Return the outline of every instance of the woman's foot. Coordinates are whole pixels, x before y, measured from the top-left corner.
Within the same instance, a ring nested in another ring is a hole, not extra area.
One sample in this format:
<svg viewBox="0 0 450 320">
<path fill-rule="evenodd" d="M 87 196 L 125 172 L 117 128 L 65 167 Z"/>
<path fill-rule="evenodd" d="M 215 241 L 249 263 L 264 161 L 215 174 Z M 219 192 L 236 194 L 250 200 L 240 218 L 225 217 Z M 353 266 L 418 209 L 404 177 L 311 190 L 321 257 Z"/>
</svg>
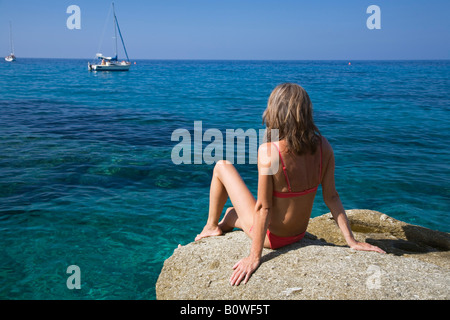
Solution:
<svg viewBox="0 0 450 320">
<path fill-rule="evenodd" d="M 223 234 L 222 230 L 217 226 L 211 226 L 205 225 L 201 233 L 196 236 L 195 241 L 197 241 L 203 238 L 214 236 L 219 236 Z"/>
</svg>

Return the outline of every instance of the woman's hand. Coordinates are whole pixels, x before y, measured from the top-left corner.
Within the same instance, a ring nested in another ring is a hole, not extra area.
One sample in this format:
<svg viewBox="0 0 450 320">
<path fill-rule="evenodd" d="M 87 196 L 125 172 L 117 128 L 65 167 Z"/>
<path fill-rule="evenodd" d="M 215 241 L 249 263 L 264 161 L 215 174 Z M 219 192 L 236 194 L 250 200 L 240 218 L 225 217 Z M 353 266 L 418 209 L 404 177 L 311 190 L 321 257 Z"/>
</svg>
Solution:
<svg viewBox="0 0 450 320">
<path fill-rule="evenodd" d="M 351 242 L 350 247 L 355 250 L 366 251 L 373 251 L 381 253 L 386 253 L 385 251 L 376 246 L 372 245 L 368 243 L 364 243 L 355 241 L 355 242 L 352 243 Z"/>
<path fill-rule="evenodd" d="M 242 259 L 233 266 L 234 271 L 230 279 L 230 284 L 233 285 L 239 285 L 242 280 L 244 280 L 244 284 L 246 284 L 254 271 L 259 267 L 260 263 L 260 259 L 256 259 L 249 256 L 250 257 L 247 257 Z"/>
</svg>

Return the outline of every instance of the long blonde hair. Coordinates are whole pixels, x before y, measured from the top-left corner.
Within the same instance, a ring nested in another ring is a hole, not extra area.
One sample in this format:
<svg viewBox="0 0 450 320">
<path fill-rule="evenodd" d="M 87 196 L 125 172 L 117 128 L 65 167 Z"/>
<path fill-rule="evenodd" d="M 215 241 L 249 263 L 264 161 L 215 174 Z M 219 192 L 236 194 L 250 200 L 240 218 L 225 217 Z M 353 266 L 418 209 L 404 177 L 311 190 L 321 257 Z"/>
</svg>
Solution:
<svg viewBox="0 0 450 320">
<path fill-rule="evenodd" d="M 263 122 L 267 127 L 267 136 L 269 142 L 270 140 L 270 129 L 278 129 L 279 136 L 279 140 L 286 140 L 287 149 L 299 155 L 309 152 L 314 154 L 321 140 L 321 135 L 313 120 L 313 110 L 311 101 L 308 94 L 301 86 L 291 83 L 285 83 L 277 86 L 272 92 L 269 98 L 267 107 L 263 114 Z"/>
</svg>

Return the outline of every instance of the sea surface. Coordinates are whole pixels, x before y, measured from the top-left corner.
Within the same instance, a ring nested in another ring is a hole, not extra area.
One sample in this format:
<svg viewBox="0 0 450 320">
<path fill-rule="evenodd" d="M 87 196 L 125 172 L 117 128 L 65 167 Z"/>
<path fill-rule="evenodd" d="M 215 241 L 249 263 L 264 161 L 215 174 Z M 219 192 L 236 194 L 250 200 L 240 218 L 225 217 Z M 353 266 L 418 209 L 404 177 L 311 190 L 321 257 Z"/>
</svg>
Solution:
<svg viewBox="0 0 450 320">
<path fill-rule="evenodd" d="M 155 284 L 164 262 L 178 245 L 191 242 L 204 225 L 207 215 L 209 187 L 213 165 L 205 163 L 176 165 L 172 160 L 172 150 L 180 141 L 172 141 L 172 133 L 177 129 L 187 129 L 192 137 L 209 129 L 219 129 L 225 135 L 227 129 L 263 129 L 262 117 L 271 89 L 283 82 L 296 82 L 307 90 L 313 102 L 316 125 L 333 146 L 336 159 L 336 185 L 346 209 L 373 209 L 406 222 L 450 233 L 450 61 L 350 61 L 298 61 L 175 61 L 137 60 L 129 72 L 97 73 L 87 71 L 87 60 L 19 59 L 16 63 L 0 62 L 0 299 L 155 299 Z M 236 166 L 251 190 L 256 195 L 257 165 L 247 163 Z M 68 289 L 67 281 L 71 274 L 66 271 L 70 265 L 78 265 L 81 276 L 81 289 Z M 329 212 L 323 201 L 319 190 L 312 213 L 313 217 Z M 194 132 L 194 121 L 201 121 L 201 131 Z M 191 149 L 192 163 L 199 150 Z M 247 144 L 248 150 L 256 145 Z M 205 141 L 202 149 L 211 142 Z"/>
</svg>

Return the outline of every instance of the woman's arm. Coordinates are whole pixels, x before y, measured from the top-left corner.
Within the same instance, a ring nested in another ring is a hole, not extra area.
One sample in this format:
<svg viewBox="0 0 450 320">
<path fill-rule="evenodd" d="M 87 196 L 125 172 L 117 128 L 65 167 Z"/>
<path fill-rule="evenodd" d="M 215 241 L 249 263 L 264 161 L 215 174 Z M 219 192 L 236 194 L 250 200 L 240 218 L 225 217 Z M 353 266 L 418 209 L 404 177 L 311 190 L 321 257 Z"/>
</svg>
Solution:
<svg viewBox="0 0 450 320">
<path fill-rule="evenodd" d="M 362 243 L 356 241 L 351 230 L 350 225 L 340 198 L 336 190 L 334 173 L 335 171 L 335 161 L 333 151 L 330 144 L 326 140 L 323 146 L 326 156 L 323 158 L 328 160 L 324 167 L 324 175 L 322 181 L 323 198 L 325 203 L 330 210 L 334 219 L 341 231 L 348 245 L 352 248 L 357 250 L 374 251 L 385 253 L 382 249 L 367 243 Z"/>
<path fill-rule="evenodd" d="M 241 260 L 233 266 L 234 271 L 230 280 L 231 285 L 238 285 L 242 281 L 247 282 L 255 270 L 259 267 L 263 248 L 272 208 L 272 201 L 273 185 L 272 172 L 270 172 L 271 164 L 271 151 L 268 144 L 264 144 L 259 148 L 258 155 L 258 193 L 253 222 L 252 237 L 252 243 L 249 256 Z"/>
</svg>

